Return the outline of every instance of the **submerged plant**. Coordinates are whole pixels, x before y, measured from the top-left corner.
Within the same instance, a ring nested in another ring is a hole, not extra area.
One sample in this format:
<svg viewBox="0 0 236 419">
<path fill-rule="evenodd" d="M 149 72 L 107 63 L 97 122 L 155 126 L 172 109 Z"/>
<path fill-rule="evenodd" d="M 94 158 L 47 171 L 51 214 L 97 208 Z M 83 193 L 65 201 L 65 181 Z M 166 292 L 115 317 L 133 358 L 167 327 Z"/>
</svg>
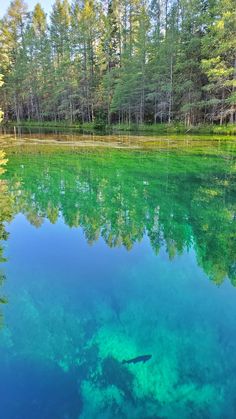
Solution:
<svg viewBox="0 0 236 419">
<path fill-rule="evenodd" d="M 4 166 L 6 165 L 7 161 L 5 154 L 5 152 L 1 150 L 0 151 L 0 175 L 2 175 L 5 171 Z"/>
</svg>

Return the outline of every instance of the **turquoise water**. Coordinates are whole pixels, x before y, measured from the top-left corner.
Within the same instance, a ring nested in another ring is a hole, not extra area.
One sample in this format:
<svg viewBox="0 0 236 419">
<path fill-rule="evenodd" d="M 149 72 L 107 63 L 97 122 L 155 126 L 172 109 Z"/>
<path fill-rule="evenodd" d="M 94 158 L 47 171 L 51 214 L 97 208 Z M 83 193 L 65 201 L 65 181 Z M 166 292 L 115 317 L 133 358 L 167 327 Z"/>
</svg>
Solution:
<svg viewBox="0 0 236 419">
<path fill-rule="evenodd" d="M 5 419 L 51 418 L 130 418 L 134 419 L 179 418 L 236 418 L 236 152 L 223 146 L 216 149 L 138 151 L 104 150 L 47 150 L 37 147 L 29 152 L 19 150 L 15 153 L 8 153 L 7 172 L 2 176 L 0 205 L 1 271 L 0 306 L 2 325 L 0 332 L 0 385 L 1 417 Z M 122 361 L 148 354 L 153 355 L 146 363 L 123 364 Z"/>
</svg>

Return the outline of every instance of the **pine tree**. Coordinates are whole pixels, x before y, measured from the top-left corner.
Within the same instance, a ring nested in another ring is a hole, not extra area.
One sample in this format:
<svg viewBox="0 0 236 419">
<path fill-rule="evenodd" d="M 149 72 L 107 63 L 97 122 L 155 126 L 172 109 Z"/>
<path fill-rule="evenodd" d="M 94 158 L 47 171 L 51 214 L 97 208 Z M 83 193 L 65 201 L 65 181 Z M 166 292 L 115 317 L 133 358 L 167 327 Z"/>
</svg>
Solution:
<svg viewBox="0 0 236 419">
<path fill-rule="evenodd" d="M 236 52 L 235 9 L 233 0 L 142 0 L 72 0 L 72 4 L 67 0 L 55 0 L 50 16 L 47 18 L 39 2 L 31 13 L 27 12 L 27 7 L 23 0 L 13 0 L 6 14 L 0 22 L 0 72 L 4 79 L 4 85 L 0 91 L 0 101 L 6 120 L 15 119 L 19 122 L 24 119 L 52 120 L 105 123 L 122 122 L 130 123 L 183 121 L 187 125 L 196 124 L 200 122 L 236 122 Z"/>
<path fill-rule="evenodd" d="M 206 94 L 206 105 L 212 121 L 220 121 L 220 124 L 229 121 L 233 123 L 236 119 L 236 23 L 236 15 L 235 2 L 232 0 L 220 0 L 209 10 L 210 18 L 210 22 L 208 30 L 202 41 L 203 47 L 203 52 L 202 67 L 208 79 L 208 83 L 203 87 Z"/>
</svg>

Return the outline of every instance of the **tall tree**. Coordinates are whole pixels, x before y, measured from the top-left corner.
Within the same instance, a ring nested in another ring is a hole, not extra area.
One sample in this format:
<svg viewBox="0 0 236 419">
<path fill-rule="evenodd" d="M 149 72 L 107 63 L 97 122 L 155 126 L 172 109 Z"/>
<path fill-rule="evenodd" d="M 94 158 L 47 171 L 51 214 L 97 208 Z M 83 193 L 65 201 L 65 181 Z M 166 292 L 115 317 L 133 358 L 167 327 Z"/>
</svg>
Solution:
<svg viewBox="0 0 236 419">
<path fill-rule="evenodd" d="M 202 67 L 208 79 L 208 83 L 204 87 L 206 94 L 206 105 L 212 121 L 220 121 L 220 124 L 227 121 L 236 122 L 236 23 L 236 13 L 235 2 L 232 0 L 219 0 L 209 9 L 210 19 L 209 28 L 202 41 L 203 47 L 203 52 Z"/>
<path fill-rule="evenodd" d="M 11 108 L 13 111 L 13 116 L 19 121 L 23 113 L 20 88 L 23 77 L 21 65 L 22 50 L 24 47 L 24 31 L 27 15 L 27 7 L 23 0 L 13 0 L 10 5 L 6 14 L 1 23 L 1 30 L 0 37 L 2 40 L 0 53 L 9 58 L 5 67 L 5 83 L 4 108 L 6 108 L 6 116 L 8 116 L 8 112 Z"/>
<path fill-rule="evenodd" d="M 51 120 L 72 122 L 125 122 L 130 123 L 183 121 L 187 125 L 196 124 L 200 122 L 235 122 L 236 104 L 236 46 L 235 13 L 234 0 L 148 0 L 71 0 L 55 0 L 50 16 L 47 18 L 39 2 L 29 14 L 24 0 L 13 0 L 6 14 L 0 22 L 0 72 L 3 76 L 5 84 L 0 93 L 0 101 L 6 119 Z"/>
</svg>

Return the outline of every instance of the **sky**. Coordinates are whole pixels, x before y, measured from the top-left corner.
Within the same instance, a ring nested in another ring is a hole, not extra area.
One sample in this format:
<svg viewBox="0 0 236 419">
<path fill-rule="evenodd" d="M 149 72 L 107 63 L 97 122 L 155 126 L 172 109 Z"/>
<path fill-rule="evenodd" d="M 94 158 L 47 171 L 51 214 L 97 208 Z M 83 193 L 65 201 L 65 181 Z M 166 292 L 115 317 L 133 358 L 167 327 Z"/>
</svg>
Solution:
<svg viewBox="0 0 236 419">
<path fill-rule="evenodd" d="M 53 0 L 25 0 L 25 2 L 26 4 L 27 2 L 29 11 L 31 11 L 37 3 L 40 3 L 46 13 L 49 14 L 51 10 L 51 7 L 54 2 Z M 11 0 L 0 0 L 0 17 L 2 17 L 5 13 L 10 4 Z"/>
</svg>

